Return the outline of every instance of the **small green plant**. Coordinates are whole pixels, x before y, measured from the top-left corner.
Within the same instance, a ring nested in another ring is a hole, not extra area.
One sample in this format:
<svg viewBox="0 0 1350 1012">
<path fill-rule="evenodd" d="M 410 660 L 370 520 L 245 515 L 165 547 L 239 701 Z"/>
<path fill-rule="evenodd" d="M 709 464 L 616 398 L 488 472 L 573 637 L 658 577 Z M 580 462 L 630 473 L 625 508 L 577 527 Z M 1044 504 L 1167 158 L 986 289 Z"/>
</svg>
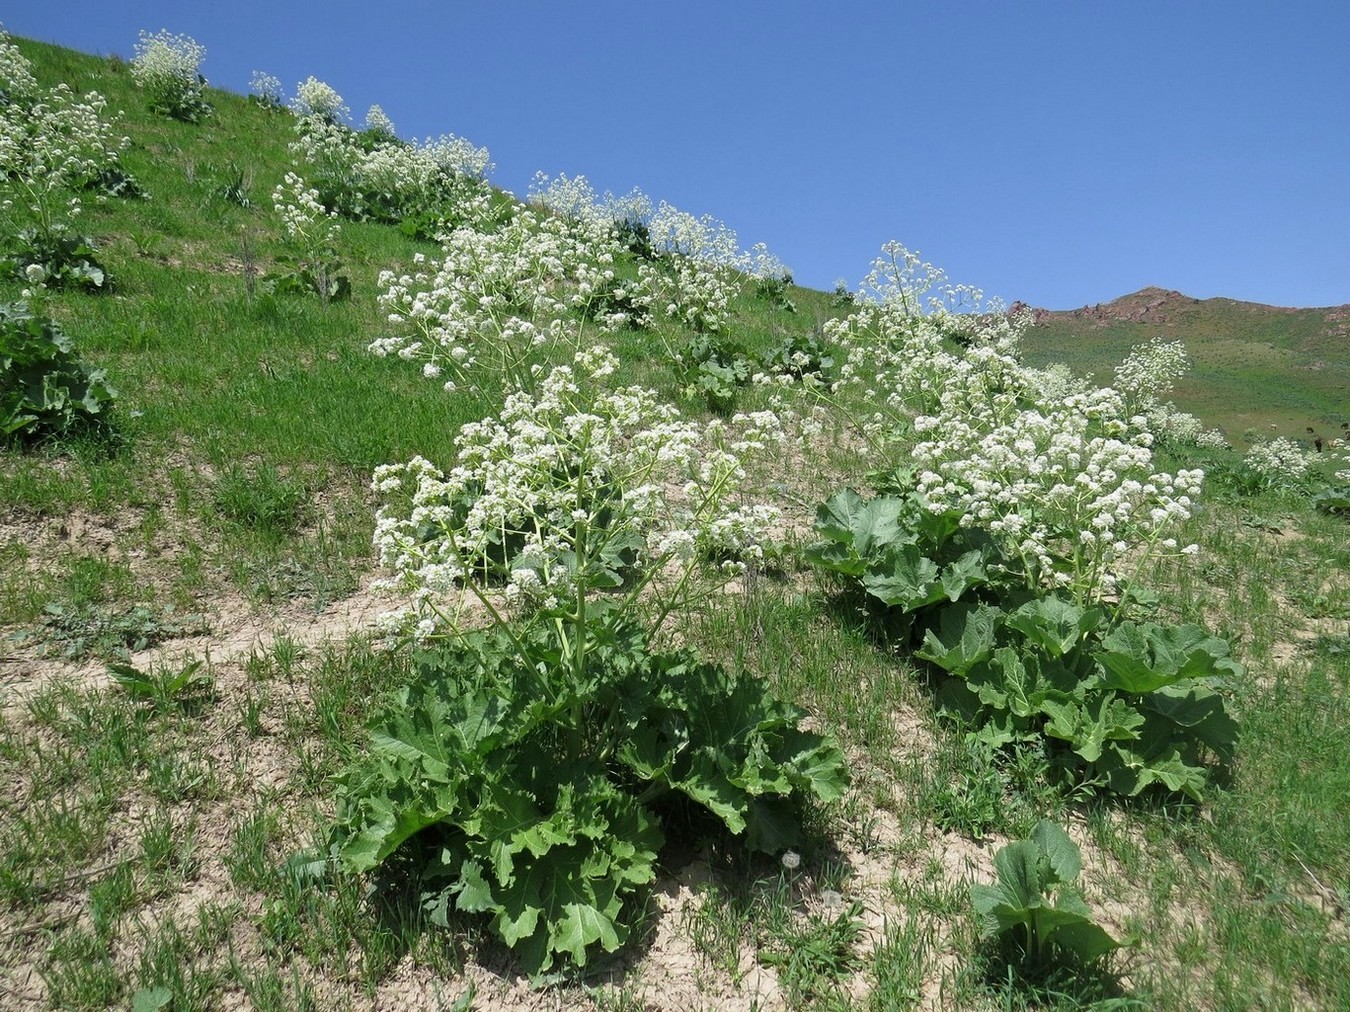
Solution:
<svg viewBox="0 0 1350 1012">
<path fill-rule="evenodd" d="M 301 522 L 308 503 L 308 491 L 302 481 L 282 474 L 273 466 L 264 464 L 251 469 L 232 463 L 221 474 L 212 493 L 212 504 L 219 515 L 231 523 L 260 533 L 268 537 L 279 539 L 295 533 Z"/>
<path fill-rule="evenodd" d="M 766 354 L 762 362 L 766 370 L 800 380 L 809 378 L 816 381 L 825 382 L 833 378 L 835 362 L 834 351 L 817 330 L 809 333 L 798 332 L 789 334 Z"/>
<path fill-rule="evenodd" d="M 756 278 L 754 288 L 756 296 L 767 301 L 776 308 L 781 308 L 789 313 L 797 313 L 797 305 L 786 295 L 793 282 L 791 275 L 784 273 L 763 276 Z"/>
<path fill-rule="evenodd" d="M 59 439 L 85 431 L 106 428 L 108 412 L 118 392 L 107 383 L 103 370 L 91 370 L 74 354 L 72 342 L 49 318 L 33 313 L 25 302 L 0 305 L 0 443 L 32 444 L 47 439 Z"/>
<path fill-rule="evenodd" d="M 846 282 L 840 279 L 836 284 L 831 297 L 831 306 L 835 308 L 852 309 L 856 302 L 856 296 L 848 287 Z"/>
<path fill-rule="evenodd" d="M 733 405 L 740 389 L 750 381 L 754 364 L 742 345 L 727 337 L 704 333 L 695 336 L 676 358 L 677 365 L 683 372 L 686 380 L 685 397 L 703 399 L 714 411 L 729 411 Z"/>
<path fill-rule="evenodd" d="M 148 672 L 126 663 L 109 664 L 109 673 L 117 684 L 133 698 L 150 704 L 152 709 L 160 712 L 175 709 L 185 712 L 196 712 L 209 701 L 213 693 L 213 682 L 209 675 L 200 672 L 204 661 L 194 659 L 176 670 L 171 666 L 152 666 Z"/>
<path fill-rule="evenodd" d="M 1000 938 L 1021 954 L 1024 964 L 1039 967 L 1066 955 L 1083 963 L 1094 961 L 1122 945 L 1092 920 L 1091 910 L 1074 889 L 1082 867 L 1081 852 L 1065 832 L 1051 821 L 1041 821 L 1028 839 L 1002 847 L 993 858 L 999 879 L 995 884 L 976 884 L 971 887 L 971 900 L 981 921 L 981 934 L 986 939 Z"/>
<path fill-rule="evenodd" d="M 47 604 L 38 627 L 31 635 L 67 659 L 78 660 L 94 655 L 123 657 L 132 652 L 148 649 L 166 640 L 205 632 L 208 628 L 204 618 L 194 614 L 178 615 L 170 605 L 159 609 L 143 604 L 120 608 L 54 601 Z"/>
<path fill-rule="evenodd" d="M 10 237 L 11 252 L 0 261 L 0 276 L 52 288 L 73 287 L 93 291 L 104 291 L 111 283 L 108 273 L 98 258 L 98 251 L 93 239 L 72 230 L 62 223 L 55 223 L 47 229 L 32 227 L 21 229 Z"/>
<path fill-rule="evenodd" d="M 861 960 L 856 950 L 863 933 L 862 903 L 855 901 L 833 915 L 817 914 L 791 921 L 759 956 L 760 963 L 775 968 L 794 1008 L 803 1002 L 827 999 L 859 967 Z"/>
</svg>

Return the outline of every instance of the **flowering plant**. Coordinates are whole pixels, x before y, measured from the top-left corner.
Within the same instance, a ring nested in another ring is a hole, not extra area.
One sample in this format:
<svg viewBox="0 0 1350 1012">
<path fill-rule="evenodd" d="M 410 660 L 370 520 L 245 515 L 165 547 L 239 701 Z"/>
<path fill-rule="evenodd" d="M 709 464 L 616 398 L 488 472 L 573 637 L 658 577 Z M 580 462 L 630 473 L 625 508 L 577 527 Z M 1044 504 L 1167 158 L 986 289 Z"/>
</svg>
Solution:
<svg viewBox="0 0 1350 1012">
<path fill-rule="evenodd" d="M 12 254 L 3 262 L 5 272 L 21 277 L 29 266 L 41 268 L 45 285 L 53 287 L 68 283 L 99 289 L 107 278 L 97 259 L 93 241 L 74 232 L 69 223 L 83 208 L 78 192 L 120 182 L 124 194 L 137 192 L 133 182 L 120 170 L 119 155 L 130 140 L 115 133 L 112 122 L 104 116 L 106 99 L 92 92 L 78 99 L 64 83 L 46 91 L 36 88 L 26 61 L 0 32 L 0 66 L 7 78 L 3 85 L 12 100 L 0 105 L 0 219 L 6 225 L 4 239 Z"/>
<path fill-rule="evenodd" d="M 211 113 L 211 107 L 204 97 L 205 78 L 200 75 L 200 67 L 205 58 L 205 48 L 190 37 L 163 30 L 153 34 L 142 30 L 135 48 L 135 55 L 131 64 L 132 75 L 138 85 L 148 93 L 152 110 L 177 119 L 195 123 Z"/>
<path fill-rule="evenodd" d="M 373 341 L 370 349 L 378 355 L 396 354 L 405 359 L 422 361 L 425 376 L 440 379 L 448 390 L 495 381 L 521 386 L 532 379 L 532 368 L 567 360 L 583 346 L 588 309 L 602 300 L 615 279 L 613 264 L 615 248 L 608 234 L 593 224 L 521 210 L 494 233 L 463 227 L 443 235 L 441 259 L 414 257 L 415 273 L 400 275 L 386 270 L 378 280 L 385 290 L 379 298 L 390 322 L 406 332 Z M 613 330 L 627 323 L 627 315 L 614 314 L 598 319 L 602 330 Z"/>
<path fill-rule="evenodd" d="M 329 85 L 311 75 L 303 82 L 297 83 L 296 94 L 291 101 L 291 109 L 299 118 L 310 118 L 331 125 L 336 125 L 346 120 L 350 114 L 350 110 L 336 90 Z"/>
<path fill-rule="evenodd" d="M 405 143 L 393 135 L 392 125 L 382 111 L 360 135 L 341 123 L 348 113 L 340 98 L 321 82 L 305 83 L 293 107 L 297 113 L 297 140 L 290 145 L 294 155 L 306 165 L 306 171 L 326 206 L 347 217 L 400 223 L 410 219 L 474 223 L 491 219 L 493 200 L 484 179 L 491 167 L 488 150 L 449 134 L 419 143 Z M 432 238 L 440 228 L 423 229 L 423 237 Z"/>
<path fill-rule="evenodd" d="M 284 94 L 282 84 L 279 78 L 263 71 L 254 70 L 251 76 L 250 83 L 250 98 L 265 107 L 272 109 L 282 109 L 284 105 Z"/>
<path fill-rule="evenodd" d="M 341 228 L 334 212 L 327 211 L 319 201 L 318 191 L 308 187 L 302 177 L 288 172 L 283 182 L 276 186 L 273 196 L 274 209 L 282 217 L 284 242 L 288 252 L 279 258 L 280 270 L 269 273 L 262 279 L 266 289 L 276 293 L 294 293 L 313 292 L 325 303 L 349 298 L 351 291 L 350 278 L 340 273 L 341 265 L 335 245 Z"/>
<path fill-rule="evenodd" d="M 762 553 L 775 512 L 740 500 L 744 456 L 761 450 L 777 436 L 772 415 L 701 425 L 688 422 L 642 387 L 607 388 L 616 361 L 604 348 L 591 348 L 539 376 L 537 389 L 510 393 L 500 415 L 461 428 L 455 465 L 445 473 L 422 459 L 376 471 L 373 487 L 386 499 L 377 518 L 375 541 L 396 585 L 413 592 L 415 604 L 403 627 L 433 650 L 420 654 L 418 679 L 384 706 L 374 722 L 371 752 L 342 774 L 330 854 L 350 870 L 367 871 L 402 847 L 422 863 L 432 915 L 443 922 L 451 909 L 482 913 L 533 974 L 562 958 L 584 965 L 593 946 L 617 950 L 631 928 L 630 900 L 653 877 L 664 812 L 684 806 L 703 806 L 755 850 L 778 852 L 800 838 L 793 806 L 803 796 L 835 800 L 845 787 L 842 756 L 832 741 L 799 729 L 800 711 L 775 699 L 760 682 L 702 661 L 692 652 L 655 650 L 653 640 L 667 618 Z M 475 610 L 491 617 L 488 630 L 470 630 Z"/>
<path fill-rule="evenodd" d="M 1312 457 L 1291 439 L 1281 437 L 1275 439 L 1259 441 L 1250 447 L 1243 459 L 1243 465 L 1252 477 L 1256 490 L 1276 489 L 1297 490 L 1305 484 L 1312 461 Z"/>
<path fill-rule="evenodd" d="M 1151 404 L 1184 358 L 1179 345 L 1153 345 L 1137 351 L 1119 370 L 1121 390 L 1092 388 L 1059 370 L 1029 370 L 1018 359 L 1018 344 L 1030 317 L 986 304 L 978 289 L 948 284 L 944 273 L 897 244 L 889 245 L 861 287 L 861 305 L 845 319 L 826 326 L 847 357 L 832 396 L 859 388 L 877 407 L 862 430 L 880 452 L 917 437 L 909 456 L 885 481 L 889 494 L 866 503 L 849 490 L 822 505 L 816 525 L 824 540 L 809 553 L 817 564 L 841 574 L 919 644 L 918 655 L 949 674 L 943 700 L 985 746 L 1037 747 L 1074 782 L 1134 794 L 1155 783 L 1197 798 L 1206 782 L 1205 755 L 1228 759 L 1237 731 L 1216 691 L 1225 672 L 1235 671 L 1224 644 L 1195 627 L 1134 625 L 1129 610 L 1138 597 L 1128 578 L 1158 554 L 1192 554 L 1196 546 L 1179 547 L 1173 529 L 1190 516 L 1204 476 L 1196 468 L 1167 473 L 1154 468 L 1149 417 L 1129 410 Z"/>
</svg>

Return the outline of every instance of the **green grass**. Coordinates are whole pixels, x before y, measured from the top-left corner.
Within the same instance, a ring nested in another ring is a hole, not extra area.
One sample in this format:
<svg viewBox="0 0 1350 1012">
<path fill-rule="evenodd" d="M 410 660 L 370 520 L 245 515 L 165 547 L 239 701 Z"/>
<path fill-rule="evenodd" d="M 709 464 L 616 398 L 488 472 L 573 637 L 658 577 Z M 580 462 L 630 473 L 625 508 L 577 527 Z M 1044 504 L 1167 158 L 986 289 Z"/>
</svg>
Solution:
<svg viewBox="0 0 1350 1012">
<path fill-rule="evenodd" d="M 387 328 L 375 301 L 377 272 L 434 249 L 384 225 L 344 222 L 339 249 L 356 291 L 349 302 L 264 298 L 248 281 L 280 250 L 269 195 L 288 167 L 289 116 L 213 90 L 214 116 L 196 127 L 149 115 L 123 64 L 22 41 L 44 80 L 104 91 L 134 142 L 125 159 L 152 199 L 91 205 L 83 224 L 99 238 L 116 288 L 103 296 L 55 293 L 50 306 L 83 355 L 121 389 L 114 440 L 0 454 L 0 643 L 0 758 L 0 1003 L 19 1008 L 108 1008 L 166 989 L 175 1007 L 364 1008 L 388 982 L 416 974 L 447 1008 L 511 963 L 472 916 L 434 926 L 407 881 L 303 877 L 287 859 L 317 845 L 332 816 L 332 777 L 362 744 L 373 699 L 412 677 L 407 654 L 307 637 L 306 616 L 353 593 L 373 568 L 371 469 L 418 454 L 448 463 L 458 425 L 492 411 L 493 393 L 448 395 L 407 364 L 365 351 Z M 666 634 L 765 677 L 845 747 L 855 781 L 841 806 L 803 813 L 810 842 L 793 872 L 696 834 L 668 859 L 661 888 L 695 868 L 701 900 L 660 916 L 693 949 L 709 1007 L 763 971 L 792 1008 L 1350 1008 L 1350 957 L 1344 944 L 1350 884 L 1346 687 L 1350 686 L 1350 537 L 1344 520 L 1315 513 L 1303 495 L 1230 493 L 1189 522 L 1201 556 L 1149 572 L 1166 617 L 1204 623 L 1231 640 L 1247 674 L 1230 689 L 1244 732 L 1231 778 L 1206 805 L 1083 802 L 1050 790 L 1034 760 L 1020 764 L 973 748 L 938 716 L 925 673 L 790 550 L 779 563 L 673 622 Z M 1177 401 L 1231 432 L 1339 425 L 1334 382 L 1350 365 L 1311 311 L 1270 315 L 1200 302 L 1163 335 L 1185 336 L 1197 366 Z M 1024 834 L 1045 815 L 1077 827 L 1086 844 L 1089 895 L 1136 944 L 1099 969 L 1026 981 L 979 942 L 967 892 L 996 844 Z M 770 460 L 755 482 L 779 499 L 802 542 L 816 502 L 863 476 L 829 445 L 810 457 Z M 829 294 L 793 289 L 794 315 L 748 293 L 734 307 L 733 337 L 756 355 L 838 311 Z M 563 982 L 567 1000 L 603 1008 L 664 1007 L 642 981 L 642 960 L 659 949 L 655 898 L 640 945 L 593 978 Z M 1152 330 L 1134 323 L 1083 334 L 1057 322 L 1031 334 L 1032 360 L 1058 359 L 1101 376 Z M 648 383 L 676 401 L 684 382 L 664 357 L 692 336 L 670 327 L 616 336 L 625 381 Z M 257 642 L 200 656 L 210 686 L 177 681 L 188 662 L 173 640 L 209 633 L 213 648 L 242 612 L 272 627 Z M 169 644 L 166 658 L 137 663 L 141 682 L 115 686 L 105 665 L 143 646 Z M 219 193 L 242 175 L 249 207 Z M 763 407 L 769 394 L 750 387 L 737 406 Z"/>
</svg>

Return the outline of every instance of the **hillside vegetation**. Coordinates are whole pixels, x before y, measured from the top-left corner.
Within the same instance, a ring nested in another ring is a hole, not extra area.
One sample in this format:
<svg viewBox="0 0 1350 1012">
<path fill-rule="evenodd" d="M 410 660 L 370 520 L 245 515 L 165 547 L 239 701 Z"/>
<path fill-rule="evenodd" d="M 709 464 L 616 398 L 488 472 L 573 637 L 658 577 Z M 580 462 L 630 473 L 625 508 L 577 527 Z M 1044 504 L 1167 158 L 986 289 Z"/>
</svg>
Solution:
<svg viewBox="0 0 1350 1012">
<path fill-rule="evenodd" d="M 1174 291 L 1150 287 L 1107 303 L 1068 311 L 1037 311 L 1036 322 L 1026 341 L 1026 360 L 1039 365 L 1062 361 L 1077 371 L 1106 376 L 1133 346 L 1155 339 L 1184 342 L 1194 366 L 1178 384 L 1173 395 L 1180 407 L 1199 416 L 1208 425 L 1221 427 L 1233 441 L 1241 442 L 1250 429 L 1264 437 L 1270 432 L 1311 443 L 1310 429 L 1326 438 L 1338 437 L 1350 416 L 1350 306 L 1298 310 L 1220 298 L 1198 300 Z"/>
<path fill-rule="evenodd" d="M 355 129 L 334 90 L 311 79 L 287 103 L 272 80 L 248 98 L 201 86 L 189 39 L 144 36 L 135 63 L 0 39 L 0 384 L 0 1005 L 18 1009 L 1336 1009 L 1350 1007 L 1347 685 L 1350 681 L 1350 463 L 1336 444 L 1345 353 L 1324 311 L 1269 313 L 1162 293 L 1065 316 L 989 306 L 895 243 L 852 292 L 799 289 L 772 252 L 642 194 L 596 196 L 583 179 L 543 179 L 524 201 L 490 186 L 487 153 L 458 137 L 409 146 L 375 113 Z"/>
</svg>

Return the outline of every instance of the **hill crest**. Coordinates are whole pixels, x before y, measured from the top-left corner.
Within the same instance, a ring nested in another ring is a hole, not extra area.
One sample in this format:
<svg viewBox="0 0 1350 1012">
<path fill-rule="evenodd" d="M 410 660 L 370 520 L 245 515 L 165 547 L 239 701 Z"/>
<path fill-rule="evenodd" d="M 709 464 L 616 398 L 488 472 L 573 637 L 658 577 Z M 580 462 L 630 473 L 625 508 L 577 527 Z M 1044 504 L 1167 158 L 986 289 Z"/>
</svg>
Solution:
<svg viewBox="0 0 1350 1012">
<path fill-rule="evenodd" d="M 1052 321 L 1073 321 L 1099 327 L 1123 323 L 1135 323 L 1169 325 L 1208 309 L 1258 315 L 1322 314 L 1335 332 L 1342 334 L 1350 332 L 1350 304 L 1331 307 L 1308 308 L 1276 306 L 1221 297 L 1199 299 L 1174 290 L 1151 285 L 1109 301 L 1067 310 L 1053 310 L 1031 307 L 1037 325 Z"/>
</svg>

